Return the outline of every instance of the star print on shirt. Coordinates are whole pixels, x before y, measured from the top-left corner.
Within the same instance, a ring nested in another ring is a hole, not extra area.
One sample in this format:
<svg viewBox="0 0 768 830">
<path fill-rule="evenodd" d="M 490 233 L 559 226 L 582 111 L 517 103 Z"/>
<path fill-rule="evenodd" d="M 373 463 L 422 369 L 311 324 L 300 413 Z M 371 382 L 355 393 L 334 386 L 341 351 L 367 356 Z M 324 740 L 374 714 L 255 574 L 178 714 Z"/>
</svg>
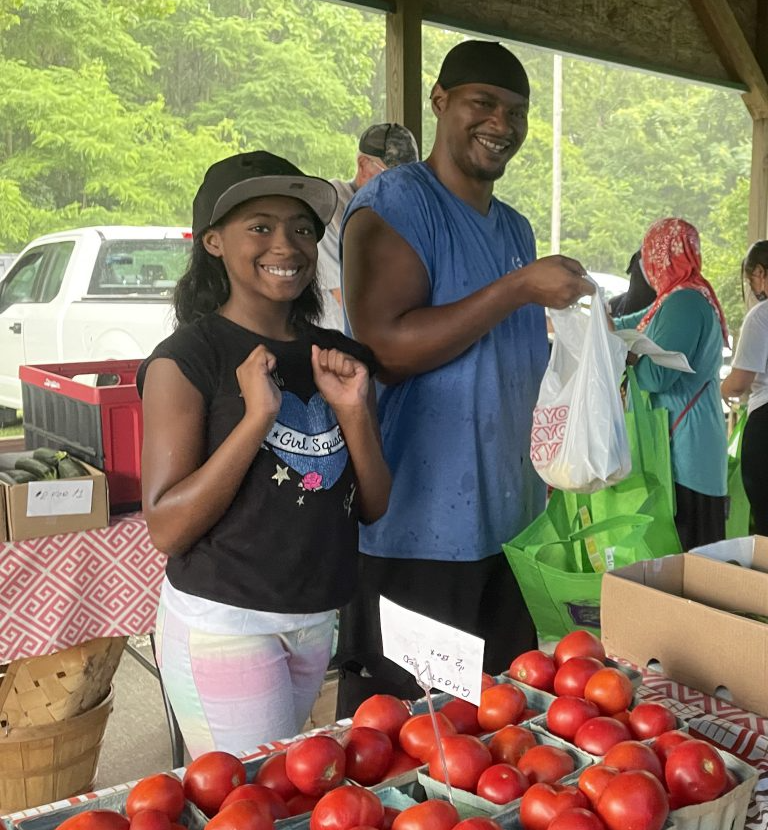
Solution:
<svg viewBox="0 0 768 830">
<path fill-rule="evenodd" d="M 304 505 L 304 495 L 301 495 L 297 500 L 297 505 L 302 506 Z"/>
<path fill-rule="evenodd" d="M 279 487 L 283 481 L 290 481 L 290 478 L 288 474 L 288 466 L 282 467 L 280 465 L 276 465 L 276 472 L 271 478 L 276 481 Z"/>
</svg>

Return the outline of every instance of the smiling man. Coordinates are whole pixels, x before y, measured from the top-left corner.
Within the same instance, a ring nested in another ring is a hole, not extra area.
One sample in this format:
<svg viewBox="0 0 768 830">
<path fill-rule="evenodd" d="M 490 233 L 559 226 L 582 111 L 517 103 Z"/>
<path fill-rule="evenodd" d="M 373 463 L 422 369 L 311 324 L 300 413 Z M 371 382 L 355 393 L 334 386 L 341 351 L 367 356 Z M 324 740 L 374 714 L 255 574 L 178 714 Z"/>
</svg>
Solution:
<svg viewBox="0 0 768 830">
<path fill-rule="evenodd" d="M 527 75 L 519 60 L 498 42 L 466 41 L 447 53 L 430 99 L 437 122 L 435 142 L 427 161 L 403 166 L 377 178 L 353 198 L 342 226 L 344 299 L 353 336 L 371 347 L 382 367 L 379 409 L 385 455 L 394 478 L 389 510 L 381 520 L 361 529 L 361 577 L 357 597 L 342 611 L 337 661 L 340 666 L 338 715 L 347 716 L 371 693 L 390 693 L 402 698 L 418 698 L 422 692 L 406 672 L 382 657 L 378 609 L 380 596 L 485 639 L 484 670 L 499 674 L 518 653 L 536 647 L 536 631 L 500 547 L 543 510 L 545 491 L 529 460 L 532 413 L 548 355 L 544 305 L 562 309 L 593 289 L 578 261 L 556 255 L 537 260 L 533 231 L 524 216 L 493 197 L 493 185 L 525 141 L 530 91 Z"/>
</svg>

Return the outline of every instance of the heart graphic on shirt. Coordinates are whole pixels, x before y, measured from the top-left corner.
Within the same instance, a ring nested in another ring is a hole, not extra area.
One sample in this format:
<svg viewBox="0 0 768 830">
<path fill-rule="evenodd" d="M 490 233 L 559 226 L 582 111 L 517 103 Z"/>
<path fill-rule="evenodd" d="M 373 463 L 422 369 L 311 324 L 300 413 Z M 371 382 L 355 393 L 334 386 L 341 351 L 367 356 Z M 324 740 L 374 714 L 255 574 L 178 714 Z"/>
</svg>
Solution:
<svg viewBox="0 0 768 830">
<path fill-rule="evenodd" d="M 335 415 L 331 408 L 319 393 L 315 393 L 306 405 L 292 392 L 283 392 L 280 411 L 272 428 L 265 439 L 265 444 L 282 460 L 306 479 L 305 489 L 329 489 L 340 479 L 348 459 L 348 452 Z M 306 477 L 313 473 L 318 475 Z"/>
</svg>

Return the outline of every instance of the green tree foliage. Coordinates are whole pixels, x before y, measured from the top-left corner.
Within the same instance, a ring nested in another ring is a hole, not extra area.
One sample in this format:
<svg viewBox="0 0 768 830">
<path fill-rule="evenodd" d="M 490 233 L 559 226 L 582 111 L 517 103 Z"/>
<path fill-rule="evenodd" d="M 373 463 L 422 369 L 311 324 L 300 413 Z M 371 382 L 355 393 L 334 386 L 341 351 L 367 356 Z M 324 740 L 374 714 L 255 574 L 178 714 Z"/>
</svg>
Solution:
<svg viewBox="0 0 768 830">
<path fill-rule="evenodd" d="M 72 226 L 97 223 L 188 224 L 192 196 L 208 164 L 240 149 L 268 148 L 287 156 L 309 172 L 330 177 L 352 177 L 357 137 L 368 124 L 385 119 L 384 16 L 321 0 L 0 0 L 0 250 L 17 250 L 35 235 Z M 715 283 L 734 329 L 743 315 L 738 266 L 745 250 L 751 126 L 746 108 L 735 93 L 575 59 L 563 60 L 561 249 L 593 270 L 622 273 L 649 223 L 663 215 L 680 214 L 696 224 L 702 235 L 705 274 Z M 535 230 L 541 256 L 549 252 L 552 178 L 552 54 L 513 44 L 529 73 L 532 87 L 529 139 L 497 185 L 496 194 L 528 216 Z M 426 26 L 423 33 L 423 147 L 428 151 L 435 133 L 429 94 L 446 51 L 466 35 Z"/>
</svg>

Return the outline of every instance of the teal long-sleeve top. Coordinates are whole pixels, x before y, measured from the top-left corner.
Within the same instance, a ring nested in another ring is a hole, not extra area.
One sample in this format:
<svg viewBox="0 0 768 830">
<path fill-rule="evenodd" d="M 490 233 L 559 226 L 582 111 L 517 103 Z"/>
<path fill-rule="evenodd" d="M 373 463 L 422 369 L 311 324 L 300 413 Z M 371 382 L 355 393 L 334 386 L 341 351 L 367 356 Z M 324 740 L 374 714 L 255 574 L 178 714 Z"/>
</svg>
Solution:
<svg viewBox="0 0 768 830">
<path fill-rule="evenodd" d="M 673 293 L 663 302 L 645 330 L 645 334 L 663 349 L 685 353 L 695 375 L 659 366 L 643 355 L 636 365 L 637 380 L 641 388 L 650 392 L 652 406 L 668 409 L 670 428 L 689 403 L 706 383 L 703 393 L 678 424 L 671 438 L 672 478 L 680 485 L 709 496 L 724 496 L 727 492 L 727 443 L 725 423 L 719 392 L 719 372 L 722 362 L 723 337 L 717 315 L 704 296 L 696 290 L 683 289 Z M 616 329 L 635 329 L 647 310 L 615 319 Z"/>
</svg>

